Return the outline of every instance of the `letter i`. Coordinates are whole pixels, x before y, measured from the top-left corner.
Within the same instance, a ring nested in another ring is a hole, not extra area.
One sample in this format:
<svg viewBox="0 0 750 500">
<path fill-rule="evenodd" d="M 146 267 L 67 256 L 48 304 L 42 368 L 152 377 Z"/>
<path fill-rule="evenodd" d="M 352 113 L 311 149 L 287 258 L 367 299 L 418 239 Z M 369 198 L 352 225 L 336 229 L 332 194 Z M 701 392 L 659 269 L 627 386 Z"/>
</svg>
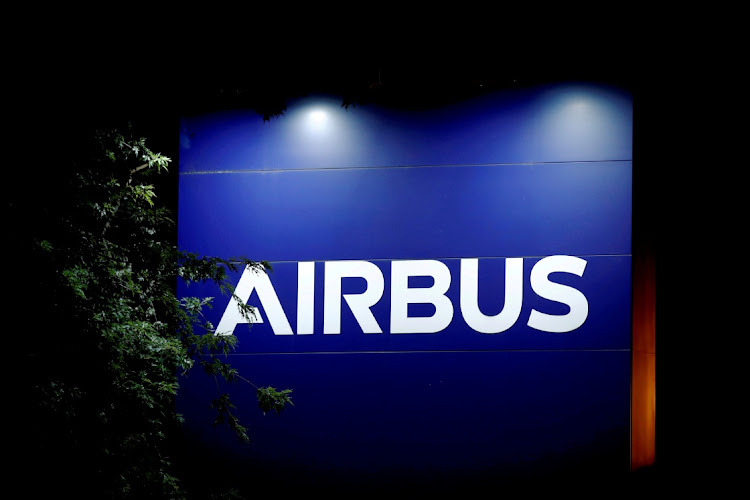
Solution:
<svg viewBox="0 0 750 500">
<path fill-rule="evenodd" d="M 313 334 L 314 324 L 314 270 L 315 262 L 298 262 L 298 288 L 297 311 L 297 335 L 303 335 Z"/>
</svg>

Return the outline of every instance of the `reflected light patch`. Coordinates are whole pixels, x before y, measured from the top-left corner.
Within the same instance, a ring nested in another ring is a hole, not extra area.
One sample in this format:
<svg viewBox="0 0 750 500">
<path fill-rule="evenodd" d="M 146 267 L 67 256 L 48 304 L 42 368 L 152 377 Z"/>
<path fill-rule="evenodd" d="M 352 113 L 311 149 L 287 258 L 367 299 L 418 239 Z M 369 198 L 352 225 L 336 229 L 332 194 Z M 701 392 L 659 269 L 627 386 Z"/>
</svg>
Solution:
<svg viewBox="0 0 750 500">
<path fill-rule="evenodd" d="M 328 116 L 325 110 L 319 109 L 315 109 L 310 111 L 308 116 L 311 123 L 314 124 L 321 124 L 326 121 Z"/>
<path fill-rule="evenodd" d="M 540 126 L 540 134 L 542 142 L 543 157 L 569 161 L 621 159 L 630 158 L 632 149 L 631 136 L 627 131 L 631 116 L 625 102 L 614 99 L 609 94 L 598 88 L 572 87 L 565 89 L 556 89 L 545 97 L 542 103 Z"/>
<path fill-rule="evenodd" d="M 575 96 L 577 97 L 571 97 L 566 106 L 569 109 L 575 111 L 582 111 L 589 107 L 589 103 L 585 97 Z"/>
<path fill-rule="evenodd" d="M 284 123 L 284 151 L 298 165 L 308 165 L 312 164 L 330 166 L 334 164 L 349 165 L 352 154 L 359 150 L 366 141 L 356 133 L 360 127 L 356 120 L 357 116 L 341 107 L 339 98 L 325 97 L 314 97 L 304 99 L 289 105 L 289 112 Z"/>
<path fill-rule="evenodd" d="M 307 116 L 309 122 L 311 126 L 315 127 L 316 126 L 321 127 L 328 119 L 328 113 L 323 109 L 312 109 Z"/>
</svg>

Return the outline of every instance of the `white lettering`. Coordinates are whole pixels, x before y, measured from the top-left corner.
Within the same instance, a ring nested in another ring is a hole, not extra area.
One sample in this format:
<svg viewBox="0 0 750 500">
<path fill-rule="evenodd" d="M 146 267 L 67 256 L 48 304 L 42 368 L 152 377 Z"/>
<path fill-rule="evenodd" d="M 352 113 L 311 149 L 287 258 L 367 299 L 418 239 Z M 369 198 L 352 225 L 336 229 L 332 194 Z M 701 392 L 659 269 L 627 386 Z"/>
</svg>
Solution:
<svg viewBox="0 0 750 500">
<path fill-rule="evenodd" d="M 588 303 L 586 298 L 579 290 L 563 285 L 549 281 L 548 277 L 551 272 L 565 272 L 574 274 L 578 276 L 582 276 L 587 263 L 582 259 L 576 257 L 559 255 L 547 257 L 539 261 L 532 269 L 530 279 L 531 286 L 535 293 L 543 298 L 565 304 L 570 307 L 570 311 L 564 315 L 549 315 L 532 309 L 527 325 L 533 328 L 542 331 L 557 333 L 569 332 L 578 328 L 584 323 L 588 315 Z"/>
<path fill-rule="evenodd" d="M 505 262 L 505 285 L 503 309 L 497 315 L 487 316 L 480 311 L 478 304 L 478 259 L 461 259 L 460 298 L 460 305 L 462 314 L 467 324 L 473 329 L 482 333 L 493 334 L 505 331 L 515 324 L 521 313 L 523 292 L 523 258 L 507 258 Z"/>
<path fill-rule="evenodd" d="M 315 272 L 314 262 L 298 262 L 298 291 L 297 314 L 297 335 L 303 335 L 313 334 L 314 324 L 314 282 Z"/>
<path fill-rule="evenodd" d="M 379 267 L 367 261 L 330 261 L 325 263 L 324 321 L 323 334 L 340 334 L 341 310 L 341 279 L 346 278 L 365 278 L 367 285 L 365 292 L 358 294 L 347 294 L 343 296 L 350 308 L 363 333 L 383 333 L 369 308 L 379 301 L 383 294 L 384 288 L 384 279 Z"/>
<path fill-rule="evenodd" d="M 391 316 L 390 333 L 434 333 L 445 329 L 453 319 L 453 306 L 449 298 L 444 295 L 448 291 L 451 281 L 451 275 L 447 266 L 440 261 L 432 260 L 412 260 L 408 261 L 393 261 L 391 267 Z M 408 303 L 426 303 L 435 305 L 435 313 L 429 317 L 408 317 Z M 409 276 L 429 276 L 433 278 L 434 282 L 432 286 L 427 288 L 408 288 L 408 280 Z"/>
<path fill-rule="evenodd" d="M 437 260 L 405 260 L 391 262 L 390 333 L 397 334 L 420 333 L 436 333 L 448 327 L 453 319 L 454 307 L 447 295 L 452 279 L 449 267 Z M 382 299 L 385 287 L 383 274 L 375 264 L 367 261 L 326 261 L 324 271 L 323 334 L 341 334 L 342 297 L 346 302 L 363 333 L 384 333 L 370 309 Z M 531 269 L 530 282 L 532 290 L 541 298 L 567 305 L 570 311 L 561 315 L 551 315 L 532 309 L 527 324 L 531 328 L 545 332 L 562 333 L 577 329 L 587 320 L 589 308 L 588 301 L 582 292 L 575 288 L 550 281 L 549 274 L 556 272 L 570 273 L 582 277 L 587 263 L 584 259 L 556 254 L 542 259 Z M 480 333 L 494 334 L 506 331 L 519 320 L 523 302 L 523 258 L 506 258 L 503 307 L 496 315 L 486 315 L 479 309 L 479 258 L 465 258 L 460 262 L 460 305 L 462 316 L 470 328 Z M 292 329 L 267 274 L 245 268 L 234 293 L 246 304 L 252 292 L 256 292 L 275 335 L 293 335 Z M 315 262 L 299 262 L 297 282 L 297 335 L 310 335 L 314 333 L 315 289 Z M 253 314 L 248 318 L 243 316 L 233 296 L 224 312 L 216 330 L 216 335 L 232 335 L 237 323 L 264 323 L 258 309 L 251 307 Z M 366 286 L 364 292 L 355 294 L 342 294 L 342 281 L 346 278 L 364 279 Z M 409 316 L 409 304 L 431 304 L 436 310 L 431 316 Z M 409 288 L 409 277 L 431 277 L 433 286 Z"/>
<path fill-rule="evenodd" d="M 235 294 L 246 304 L 252 292 L 256 291 L 275 335 L 292 335 L 293 333 L 290 325 L 268 276 L 265 272 L 251 270 L 250 266 L 246 267 L 235 289 Z M 256 307 L 252 308 L 253 313 L 249 319 L 244 317 L 240 311 L 235 298 L 233 297 L 227 307 L 216 329 L 216 335 L 232 335 L 237 324 L 256 323 L 264 323 Z"/>
</svg>

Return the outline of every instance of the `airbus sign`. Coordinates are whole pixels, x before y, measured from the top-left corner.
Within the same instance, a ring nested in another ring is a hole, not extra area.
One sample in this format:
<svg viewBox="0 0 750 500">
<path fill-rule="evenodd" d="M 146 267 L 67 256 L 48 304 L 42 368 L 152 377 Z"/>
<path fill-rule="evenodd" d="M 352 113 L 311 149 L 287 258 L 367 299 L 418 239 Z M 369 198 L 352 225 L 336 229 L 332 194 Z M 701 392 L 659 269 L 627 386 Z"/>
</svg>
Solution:
<svg viewBox="0 0 750 500">
<path fill-rule="evenodd" d="M 179 296 L 213 297 L 213 307 L 204 312 L 216 335 L 235 335 L 237 342 L 228 362 L 254 384 L 293 389 L 294 406 L 276 417 L 263 416 L 242 387 L 221 387 L 198 371 L 182 381 L 178 408 L 186 417 L 187 432 L 223 460 L 231 456 L 238 468 L 301 485 L 313 482 L 339 483 L 349 477 L 385 485 L 404 478 L 429 484 L 434 478 L 501 477 L 582 463 L 591 474 L 629 470 L 631 344 L 632 96 L 621 89 L 581 84 L 561 84 L 493 93 L 431 109 L 405 109 L 368 105 L 344 110 L 335 97 L 311 95 L 290 102 L 284 115 L 267 122 L 249 110 L 226 110 L 181 118 L 178 247 L 195 254 L 228 258 L 239 256 L 272 264 L 268 273 L 239 269 L 229 274 L 236 296 L 224 295 L 213 283 L 177 283 Z M 215 417 L 207 403 L 219 390 L 231 393 L 254 441 L 251 447 L 238 447 L 232 435 L 210 426 Z"/>
<path fill-rule="evenodd" d="M 455 307 L 446 295 L 451 284 L 452 278 L 449 268 L 438 260 L 391 261 L 391 283 L 389 332 L 393 334 L 434 333 L 442 331 L 452 322 Z M 327 261 L 325 265 L 325 278 L 323 334 L 341 334 L 341 280 L 348 278 L 363 278 L 367 283 L 366 289 L 360 294 L 342 294 L 363 333 L 383 333 L 383 329 L 370 309 L 383 298 L 384 278 L 380 268 L 367 261 Z M 587 261 L 578 257 L 558 255 L 541 259 L 532 268 L 530 277 L 532 290 L 540 297 L 566 305 L 570 310 L 564 315 L 550 315 L 532 308 L 526 325 L 540 331 L 560 333 L 569 332 L 581 326 L 588 316 L 588 300 L 578 289 L 550 281 L 549 275 L 557 271 L 582 277 Z M 510 258 L 505 261 L 506 273 L 504 288 L 496 295 L 506 297 L 501 312 L 489 316 L 480 311 L 478 303 L 479 259 L 460 259 L 460 310 L 464 320 L 476 333 L 495 334 L 508 330 L 519 319 L 523 301 L 523 258 Z M 252 292 L 256 292 L 275 335 L 294 335 L 293 330 L 267 274 L 246 267 L 234 291 L 246 304 Z M 298 270 L 297 335 L 314 334 L 314 292 L 315 270 L 313 262 L 299 262 Z M 249 317 L 243 315 L 234 297 L 227 306 L 216 329 L 217 335 L 231 335 L 239 323 L 264 323 L 256 308 Z M 426 317 L 409 316 L 408 304 L 431 304 L 435 313 Z M 429 287 L 409 288 L 409 277 L 430 277 L 434 283 Z"/>
</svg>

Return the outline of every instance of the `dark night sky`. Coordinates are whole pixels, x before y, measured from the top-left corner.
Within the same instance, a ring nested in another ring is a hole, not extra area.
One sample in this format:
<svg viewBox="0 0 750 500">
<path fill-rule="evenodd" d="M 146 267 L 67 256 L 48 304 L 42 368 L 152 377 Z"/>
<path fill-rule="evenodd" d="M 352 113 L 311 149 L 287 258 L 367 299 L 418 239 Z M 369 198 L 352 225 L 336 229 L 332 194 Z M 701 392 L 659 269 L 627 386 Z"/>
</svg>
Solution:
<svg viewBox="0 0 750 500">
<path fill-rule="evenodd" d="M 409 17 L 401 10 L 385 13 L 382 6 L 366 6 L 360 14 L 341 12 L 321 23 L 323 17 L 293 10 L 274 14 L 272 8 L 255 6 L 233 12 L 170 12 L 161 14 L 117 7 L 85 13 L 66 9 L 35 19 L 9 52 L 7 96 L 18 112 L 13 116 L 14 142 L 18 155 L 16 174 L 56 167 L 71 142 L 97 128 L 106 128 L 130 120 L 154 149 L 174 157 L 177 153 L 179 116 L 183 114 L 223 108 L 250 107 L 262 113 L 280 109 L 288 98 L 318 90 L 340 95 L 343 102 L 376 100 L 396 105 L 427 106 L 483 91 L 567 80 L 599 81 L 628 87 L 636 92 L 636 107 L 650 96 L 653 78 L 642 56 L 653 48 L 644 49 L 634 36 L 638 24 L 631 24 L 632 14 L 621 13 L 598 24 L 579 19 L 577 25 L 551 25 L 509 12 L 446 12 L 449 22 L 441 24 L 425 14 Z"/>
<path fill-rule="evenodd" d="M 253 35 L 252 26 L 244 38 L 240 33 L 218 37 L 202 32 L 197 37 L 189 27 L 174 27 L 157 37 L 146 29 L 112 29 L 106 23 L 83 30 L 59 28 L 39 52 L 13 54 L 17 67 L 12 80 L 24 102 L 50 117 L 50 125 L 60 119 L 83 126 L 121 118 L 136 119 L 155 126 L 182 113 L 220 107 L 245 107 L 264 108 L 278 106 L 288 97 L 320 90 L 340 94 L 345 99 L 363 100 L 375 97 L 410 105 L 426 105 L 481 90 L 523 86 L 550 81 L 586 79 L 635 87 L 643 67 L 640 50 L 615 34 L 604 40 L 595 33 L 569 34 L 543 43 L 534 30 L 517 36 L 499 34 L 467 38 L 454 31 L 432 32 L 426 26 L 403 41 L 384 28 L 375 34 L 353 22 L 348 30 L 329 33 L 323 43 L 307 30 L 290 37 L 288 27 Z"/>
</svg>

